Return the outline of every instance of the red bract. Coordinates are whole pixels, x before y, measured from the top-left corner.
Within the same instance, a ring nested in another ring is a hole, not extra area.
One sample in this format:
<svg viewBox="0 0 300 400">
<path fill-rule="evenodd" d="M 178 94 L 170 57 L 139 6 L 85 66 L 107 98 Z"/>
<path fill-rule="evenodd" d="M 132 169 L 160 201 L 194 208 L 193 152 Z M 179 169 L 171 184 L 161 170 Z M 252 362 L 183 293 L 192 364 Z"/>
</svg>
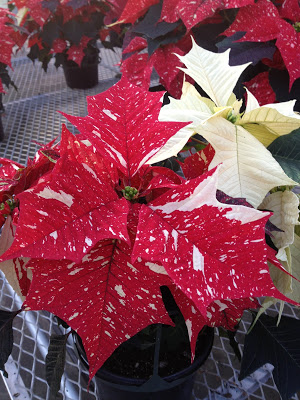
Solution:
<svg viewBox="0 0 300 400">
<path fill-rule="evenodd" d="M 1 34 L 0 39 L 0 46 L 1 50 L 0 55 L 0 62 L 11 67 L 11 60 L 12 52 L 13 48 L 16 44 L 14 39 L 15 35 L 14 29 L 8 25 L 13 23 L 13 20 L 8 16 L 12 14 L 8 10 L 0 8 L 0 30 Z"/>
<path fill-rule="evenodd" d="M 184 161 L 184 163 L 180 163 L 183 172 L 186 179 L 192 179 L 197 177 L 208 171 L 209 164 L 210 164 L 215 154 L 213 147 L 209 143 L 204 149 L 188 157 Z"/>
<path fill-rule="evenodd" d="M 67 46 L 67 42 L 63 39 L 58 38 L 53 41 L 51 53 L 59 53 L 63 52 L 66 48 Z"/>
<path fill-rule="evenodd" d="M 33 161 L 29 159 L 26 167 L 18 163 L 6 159 L 0 158 L 0 163 L 2 166 L 0 169 L 0 202 L 5 201 L 9 198 L 20 193 L 34 185 L 39 179 L 50 171 L 54 166 L 54 162 L 49 159 L 51 158 L 42 153 L 44 152 L 50 151 L 51 146 L 45 145 L 39 151 Z M 57 157 L 58 153 L 54 150 L 52 150 Z"/>
<path fill-rule="evenodd" d="M 155 4 L 159 3 L 159 0 L 127 0 L 127 2 L 121 14 L 118 19 L 118 23 L 133 23 L 140 17 L 144 15 L 149 8 L 151 6 Z M 116 1 L 113 2 L 116 3 Z M 123 1 L 120 2 L 123 3 Z"/>
<path fill-rule="evenodd" d="M 221 326 L 226 329 L 234 331 L 245 309 L 256 308 L 260 305 L 255 299 L 246 298 L 231 300 L 217 300 L 208 305 L 206 317 L 201 314 L 193 301 L 180 290 L 173 285 L 170 288 L 176 302 L 179 306 L 185 320 L 189 335 L 191 346 L 192 359 L 194 358 L 197 339 L 199 333 L 204 326 L 207 325 L 212 327 Z"/>
<path fill-rule="evenodd" d="M 181 19 L 188 30 L 192 29 L 194 26 L 203 21 L 207 18 L 214 16 L 215 12 L 219 10 L 242 7 L 254 3 L 254 0 L 235 0 L 231 1 L 213 0 L 205 0 L 207 1 L 200 0 L 196 1 L 186 0 L 163 0 L 163 7 L 161 15 L 161 20 L 171 23 L 177 21 Z"/>
<path fill-rule="evenodd" d="M 191 48 L 192 44 L 190 37 L 185 37 L 180 41 L 175 44 L 171 44 L 164 46 L 158 48 L 151 57 L 150 59 L 155 69 L 160 77 L 160 81 L 166 89 L 172 96 L 176 98 L 180 98 L 182 91 L 182 87 L 184 75 L 183 71 L 180 70 L 179 67 L 183 67 L 183 64 L 176 55 L 183 55 L 187 53 Z M 186 81 L 193 83 L 193 81 L 190 77 L 186 76 Z"/>
<path fill-rule="evenodd" d="M 102 157 L 89 142 L 85 143 L 79 139 L 80 135 L 75 136 L 68 130 L 63 123 L 62 129 L 62 133 L 60 145 L 60 153 L 67 155 L 68 159 L 74 161 L 86 164 L 85 165 L 89 168 L 95 172 L 99 179 L 114 188 L 118 182 L 119 178 L 117 171 L 113 163 L 109 162 Z"/>
<path fill-rule="evenodd" d="M 123 52 L 123 54 L 140 51 L 146 48 L 147 46 L 147 42 L 144 38 L 136 36 L 133 40 L 130 41 L 130 42 Z"/>
<path fill-rule="evenodd" d="M 300 8 L 299 1 L 297 0 L 285 0 L 279 9 L 280 17 L 288 19 L 295 23 L 300 21 Z"/>
<path fill-rule="evenodd" d="M 251 80 L 245 83 L 245 85 L 251 93 L 255 96 L 258 101 L 260 105 L 270 104 L 276 102 L 276 95 L 273 90 L 269 82 L 269 72 L 267 71 L 261 73 L 257 75 Z"/>
<path fill-rule="evenodd" d="M 75 117 L 62 113 L 66 118 L 78 128 L 85 138 L 89 139 L 98 152 L 108 160 L 111 160 L 124 175 L 130 180 L 133 175 L 160 149 L 174 133 L 187 124 L 185 123 L 163 122 L 158 122 L 158 116 L 161 106 L 161 99 L 164 92 L 150 93 L 130 83 L 123 77 L 121 81 L 105 92 L 92 97 L 88 97 L 88 116 L 84 117 Z"/>
<path fill-rule="evenodd" d="M 29 12 L 32 18 L 42 27 L 45 23 L 51 14 L 50 10 L 44 7 L 43 8 L 43 3 L 39 0 L 26 0 L 26 5 L 23 0 L 16 0 L 15 3 L 19 10 L 20 9 L 25 6 L 30 10 Z"/>
<path fill-rule="evenodd" d="M 255 4 L 244 7 L 240 9 L 233 23 L 224 33 L 227 37 L 239 31 L 247 33 L 238 41 L 246 41 L 263 42 L 276 39 L 276 45 L 280 52 L 290 76 L 290 89 L 296 79 L 300 77 L 300 35 L 290 23 L 282 18 L 276 6 L 270 0 L 258 0 Z M 284 15 L 291 15 L 285 13 Z"/>
<path fill-rule="evenodd" d="M 132 83 L 145 89 L 148 90 L 150 83 L 151 76 L 153 68 L 152 62 L 148 62 L 148 54 L 134 54 L 124 61 L 122 63 L 121 71 L 124 76 Z"/>
<path fill-rule="evenodd" d="M 176 44 L 171 44 L 159 47 L 150 57 L 146 54 L 133 54 L 122 63 L 122 72 L 130 82 L 148 89 L 150 82 L 151 73 L 153 68 L 153 66 L 160 77 L 160 82 L 173 97 L 180 98 L 182 91 L 182 86 L 184 74 L 179 68 L 184 66 L 177 56 L 186 54 L 191 49 L 191 41 L 189 37 L 185 37 L 181 41 Z M 125 49 L 124 54 L 144 49 L 146 46 L 144 39 L 137 37 L 130 42 L 129 46 Z M 186 77 L 187 81 L 194 82 L 188 77 Z"/>
<path fill-rule="evenodd" d="M 64 157 L 59 159 L 51 175 L 47 176 L 32 188 L 18 195 L 20 207 L 19 223 L 14 242 L 8 251 L 3 255 L 2 259 L 21 257 L 29 257 L 51 259 L 66 259 L 78 261 L 100 240 L 106 238 L 118 238 L 128 241 L 126 226 L 128 207 L 125 199 L 120 199 L 114 190 L 99 178 L 91 168 L 84 163 L 69 160 Z M 67 243 L 63 238 L 68 238 Z"/>
<path fill-rule="evenodd" d="M 256 18 L 265 17 L 279 17 L 279 13 L 275 5 L 271 1 L 267 0 L 258 0 L 257 2 L 251 5 L 241 8 L 238 12 L 235 20 L 230 26 L 223 34 L 227 36 L 230 36 L 237 32 L 242 31 L 248 31 L 250 27 L 254 25 L 253 17 L 256 13 Z M 264 34 L 263 30 L 261 33 Z M 268 29 L 268 27 L 265 28 Z"/>
<path fill-rule="evenodd" d="M 266 295 L 282 298 L 281 293 L 275 288 L 269 274 L 266 262 L 266 252 L 267 248 L 264 238 L 264 228 L 268 215 L 263 215 L 252 209 L 239 206 L 226 206 L 216 201 L 216 184 L 217 174 L 209 173 L 181 185 L 165 194 L 141 209 L 137 235 L 133 252 L 133 259 L 140 256 L 147 260 L 162 264 L 173 281 L 195 304 L 204 317 L 208 306 L 214 300 L 245 298 Z M 248 247 L 245 253 L 245 243 Z"/>
<path fill-rule="evenodd" d="M 210 0 L 203 1 L 203 0 L 194 1 L 188 0 L 164 0 L 161 15 L 161 20 L 170 23 L 177 22 L 180 18 L 188 30 L 192 29 L 196 25 L 206 19 L 213 16 L 217 10 L 242 7 L 249 4 L 253 4 L 255 0 L 236 0 L 232 1 Z M 147 10 L 153 5 L 160 2 L 157 0 L 141 0 L 137 1 L 133 0 L 128 0 L 118 19 L 118 23 L 133 23 L 140 17 L 146 14 Z"/>
<path fill-rule="evenodd" d="M 57 315 L 69 324 L 82 338 L 90 366 L 90 379 L 119 345 L 148 325 L 154 323 L 172 324 L 162 300 L 160 286 L 164 284 L 164 274 L 160 280 L 159 275 L 151 271 L 147 262 L 139 261 L 132 263 L 130 258 L 131 248 L 122 241 L 114 240 L 102 240 L 80 262 L 76 264 L 66 260 L 55 261 L 32 260 L 28 266 L 33 269 L 33 281 L 24 306 L 34 309 L 45 309 Z M 134 237 L 140 204 L 135 204 L 131 209 L 128 222 L 128 229 Z M 59 293 L 59 303 L 55 298 Z"/>
<path fill-rule="evenodd" d="M 68 59 L 73 61 L 80 66 L 85 55 L 84 50 L 91 39 L 90 37 L 84 36 L 81 39 L 80 43 L 77 45 L 72 45 L 67 52 L 68 56 Z"/>
</svg>

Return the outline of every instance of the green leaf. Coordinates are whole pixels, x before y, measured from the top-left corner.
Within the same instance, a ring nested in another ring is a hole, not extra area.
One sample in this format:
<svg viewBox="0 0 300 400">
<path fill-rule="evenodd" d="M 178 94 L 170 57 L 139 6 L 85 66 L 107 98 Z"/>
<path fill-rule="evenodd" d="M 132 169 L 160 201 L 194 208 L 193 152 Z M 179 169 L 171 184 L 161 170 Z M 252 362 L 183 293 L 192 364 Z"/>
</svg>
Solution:
<svg viewBox="0 0 300 400">
<path fill-rule="evenodd" d="M 300 182 L 300 128 L 287 135 L 282 136 L 276 139 L 268 148 L 268 149 L 281 166 L 287 175 L 291 178 L 297 182 Z"/>
<path fill-rule="evenodd" d="M 64 36 L 66 40 L 70 41 L 71 45 L 79 45 L 80 42 L 82 37 L 85 33 L 84 24 L 81 22 L 73 19 L 64 24 L 62 29 L 63 31 Z"/>
<path fill-rule="evenodd" d="M 33 62 L 37 59 L 39 58 L 39 54 L 40 52 L 39 48 L 37 44 L 34 44 L 34 45 L 30 47 L 29 54 L 28 52 L 27 57 L 31 59 Z"/>
<path fill-rule="evenodd" d="M 66 354 L 66 344 L 69 333 L 63 335 L 57 335 L 53 334 L 50 338 L 50 342 L 46 359 L 46 379 L 48 384 L 50 388 L 50 395 L 52 399 L 55 399 L 57 394 L 60 389 L 60 384 L 62 375 L 64 371 Z"/>
<path fill-rule="evenodd" d="M 13 345 L 13 334 L 12 323 L 15 316 L 22 310 L 12 312 L 8 311 L 0 310 L 0 370 L 3 371 L 5 376 L 7 375 L 5 369 L 4 365 L 7 361 L 8 358 L 12 351 Z"/>
<path fill-rule="evenodd" d="M 239 379 L 243 379 L 255 371 L 260 367 L 267 363 L 271 363 L 274 367 L 273 375 L 275 383 L 283 400 L 289 400 L 300 388 L 300 382 L 299 378 L 300 374 L 300 320 L 284 316 L 281 317 L 280 325 L 276 326 L 278 320 L 277 316 L 273 317 L 263 314 L 258 320 L 249 334 L 246 336 L 241 368 Z"/>
<path fill-rule="evenodd" d="M 46 24 L 43 27 L 41 35 L 43 41 L 51 47 L 55 39 L 59 38 L 60 34 L 60 28 L 56 21 L 51 21 Z"/>
<path fill-rule="evenodd" d="M 235 336 L 237 331 L 231 331 L 227 330 L 222 327 L 219 327 L 218 329 L 220 338 L 221 337 L 224 337 L 228 339 L 229 339 L 229 343 L 235 355 L 240 362 L 241 360 L 241 353 L 239 348 L 239 344 L 236 340 Z"/>
<path fill-rule="evenodd" d="M 54 64 L 57 69 L 60 65 L 63 65 L 66 59 L 66 54 L 62 53 L 56 53 L 55 56 L 55 64 Z"/>
</svg>

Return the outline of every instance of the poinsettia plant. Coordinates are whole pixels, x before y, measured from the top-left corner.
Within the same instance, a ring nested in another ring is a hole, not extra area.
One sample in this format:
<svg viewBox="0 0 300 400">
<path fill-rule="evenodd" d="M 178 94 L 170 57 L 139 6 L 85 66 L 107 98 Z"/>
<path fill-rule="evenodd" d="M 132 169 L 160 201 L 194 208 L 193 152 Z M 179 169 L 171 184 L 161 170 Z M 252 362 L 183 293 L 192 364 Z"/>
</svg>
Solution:
<svg viewBox="0 0 300 400">
<path fill-rule="evenodd" d="M 173 325 L 173 321 L 164 304 L 161 287 L 168 287 L 183 316 L 188 334 L 193 360 L 199 333 L 205 326 L 220 326 L 234 331 L 245 309 L 258 307 L 257 297 L 264 297 L 299 304 L 298 291 L 291 296 L 279 284 L 294 279 L 295 269 L 288 269 L 291 258 L 283 259 L 293 241 L 298 245 L 294 230 L 298 199 L 291 190 L 297 182 L 288 176 L 261 142 L 272 142 L 273 136 L 286 135 L 300 126 L 300 119 L 292 112 L 290 103 L 261 109 L 249 91 L 246 112 L 240 113 L 241 102 L 231 93 L 244 66 L 229 67 L 227 53 L 216 56 L 194 45 L 190 53 L 180 59 L 186 66 L 185 72 L 202 87 L 211 98 L 202 97 L 191 84 L 185 83 L 182 97 L 161 108 L 163 92 L 152 93 L 129 82 L 125 76 L 106 92 L 88 98 L 88 115 L 84 117 L 64 115 L 81 133 L 75 136 L 63 125 L 60 143 L 48 143 L 24 166 L 1 158 L 1 219 L 3 226 L 0 244 L 1 267 L 10 283 L 24 300 L 22 310 L 6 314 L 0 329 L 3 335 L 10 337 L 11 321 L 18 312 L 29 310 L 47 310 L 61 319 L 81 337 L 88 358 L 90 379 L 119 346 L 148 326 L 155 324 Z M 201 134 L 205 148 L 184 161 L 182 165 L 183 175 L 158 164 L 181 151 L 190 136 L 196 133 Z M 283 192 L 279 207 L 273 199 Z M 277 280 L 268 265 L 268 261 L 273 265 Z M 283 185 L 287 190 L 278 191 Z"/>
<path fill-rule="evenodd" d="M 227 2 L 217 0 L 211 1 L 171 0 L 125 1 L 113 0 L 114 8 L 112 12 L 117 24 L 125 24 L 127 31 L 123 45 L 123 70 L 132 82 L 143 83 L 149 86 L 152 67 L 158 73 L 161 83 L 170 94 L 176 98 L 180 97 L 184 73 L 177 68 L 183 65 L 174 53 L 184 55 L 191 49 L 191 34 L 199 45 L 210 51 L 221 52 L 229 48 L 231 49 L 230 58 L 231 65 L 238 65 L 251 61 L 252 65 L 242 74 L 241 79 L 257 98 L 261 105 L 275 102 L 298 98 L 300 84 L 299 55 L 299 32 L 300 8 L 298 0 L 238 0 Z M 300 110 L 300 105 L 296 104 L 297 109 Z"/>
<path fill-rule="evenodd" d="M 0 30 L 1 34 L 0 41 L 0 47 L 1 51 L 0 56 L 0 93 L 5 93 L 3 83 L 8 89 L 10 85 L 16 88 L 14 83 L 11 79 L 8 68 L 12 69 L 11 60 L 14 48 L 18 49 L 23 46 L 24 41 L 24 37 L 18 28 L 14 14 L 5 8 L 0 8 Z"/>
<path fill-rule="evenodd" d="M 108 37 L 108 31 L 104 27 L 103 20 L 107 7 L 104 1 L 99 0 L 69 1 L 56 1 L 48 0 L 42 1 L 28 0 L 15 0 L 12 4 L 20 17 L 20 23 L 29 33 L 29 39 L 28 44 L 29 50 L 28 57 L 41 62 L 44 69 L 46 72 L 49 61 L 54 57 L 56 67 L 63 65 L 67 59 L 80 66 L 85 63 L 97 62 L 99 57 L 99 51 L 96 40 L 100 39 L 109 46 L 107 39 Z"/>
</svg>

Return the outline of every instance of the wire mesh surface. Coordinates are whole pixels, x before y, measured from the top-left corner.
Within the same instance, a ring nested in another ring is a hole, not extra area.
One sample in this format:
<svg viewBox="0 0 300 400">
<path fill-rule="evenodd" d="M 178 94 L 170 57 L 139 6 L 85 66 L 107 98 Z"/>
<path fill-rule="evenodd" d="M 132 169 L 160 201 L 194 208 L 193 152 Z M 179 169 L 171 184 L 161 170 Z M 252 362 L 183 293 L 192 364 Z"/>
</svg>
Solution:
<svg viewBox="0 0 300 400">
<path fill-rule="evenodd" d="M 36 143 L 45 143 L 59 136 L 62 122 L 74 133 L 75 129 L 56 111 L 60 110 L 71 115 L 82 116 L 86 115 L 86 96 L 96 94 L 105 90 L 118 81 L 119 71 L 117 65 L 120 59 L 120 51 L 101 49 L 102 60 L 99 69 L 99 85 L 89 90 L 69 89 L 66 85 L 62 69 L 57 69 L 50 62 L 47 75 L 38 63 L 34 64 L 25 56 L 19 56 L 14 60 L 12 77 L 19 89 L 15 91 L 11 88 L 4 97 L 5 113 L 1 115 L 6 139 L 0 145 L 0 156 L 12 159 L 25 165 L 29 156 L 33 157 L 38 147 Z M 26 400 L 49 400 L 49 392 L 45 376 L 45 358 L 51 333 L 58 333 L 55 318 L 46 312 L 29 312 L 19 314 L 14 321 L 14 348 L 6 367 L 9 377 L 5 382 L 11 399 Z M 227 339 L 216 335 L 213 349 L 209 358 L 196 374 L 193 399 L 220 400 L 230 399 L 239 400 L 251 399 L 280 400 L 271 374 L 272 366 L 268 365 L 261 368 L 250 377 L 238 382 L 238 376 L 240 365 Z M 62 380 L 61 389 L 58 399 L 67 400 L 90 400 L 99 399 L 93 383 L 87 392 L 88 374 L 79 361 L 71 339 L 67 343 L 66 369 Z M 0 304 L 2 309 L 15 310 L 20 308 L 21 303 L 2 274 L 0 280 Z M 250 325 L 250 314 L 245 314 L 237 336 L 239 342 L 243 343 L 246 332 Z M 284 314 L 299 318 L 300 314 L 299 310 L 285 305 Z M 296 394 L 294 399 L 299 400 Z"/>
</svg>

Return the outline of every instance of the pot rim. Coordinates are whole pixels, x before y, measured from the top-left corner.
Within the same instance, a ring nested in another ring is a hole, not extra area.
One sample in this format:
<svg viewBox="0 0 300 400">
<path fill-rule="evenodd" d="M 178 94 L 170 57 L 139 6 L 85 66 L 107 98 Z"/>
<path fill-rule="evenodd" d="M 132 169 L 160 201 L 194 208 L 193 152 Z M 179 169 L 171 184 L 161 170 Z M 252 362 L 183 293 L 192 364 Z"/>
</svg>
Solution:
<svg viewBox="0 0 300 400">
<path fill-rule="evenodd" d="M 203 341 L 200 342 L 200 348 L 198 349 L 196 359 L 187 367 L 175 373 L 161 377 L 158 375 L 153 375 L 149 378 L 131 378 L 113 373 L 101 367 L 97 372 L 95 376 L 99 379 L 104 381 L 115 387 L 124 388 L 125 386 L 136 387 L 140 388 L 145 385 L 151 380 L 157 377 L 156 383 L 160 386 L 159 384 L 164 382 L 170 387 L 175 386 L 192 376 L 207 359 L 212 349 L 214 338 L 214 329 L 205 325 L 204 335 L 202 334 Z M 78 335 L 74 332 L 73 336 L 79 357 L 87 369 L 89 368 L 87 360 L 83 351 L 83 347 L 78 340 Z M 162 389 L 162 387 L 158 387 L 158 391 Z"/>
</svg>

